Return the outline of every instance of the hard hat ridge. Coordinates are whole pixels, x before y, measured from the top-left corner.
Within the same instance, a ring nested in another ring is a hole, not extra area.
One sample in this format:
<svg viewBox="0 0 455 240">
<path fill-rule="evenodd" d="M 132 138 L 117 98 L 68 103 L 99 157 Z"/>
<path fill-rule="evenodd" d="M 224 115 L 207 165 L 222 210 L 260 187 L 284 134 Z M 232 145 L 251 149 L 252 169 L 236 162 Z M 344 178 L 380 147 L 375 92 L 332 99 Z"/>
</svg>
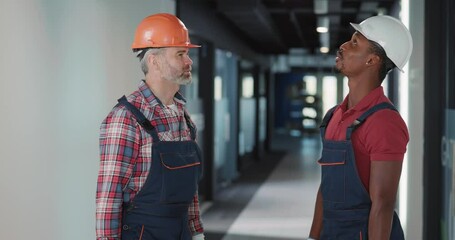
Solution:
<svg viewBox="0 0 455 240">
<path fill-rule="evenodd" d="M 182 47 L 195 48 L 201 46 L 191 44 L 189 39 L 188 30 L 182 21 L 172 14 L 166 13 L 160 13 L 151 15 L 143 19 L 138 25 L 132 45 L 132 49 L 167 47 Z"/>
</svg>

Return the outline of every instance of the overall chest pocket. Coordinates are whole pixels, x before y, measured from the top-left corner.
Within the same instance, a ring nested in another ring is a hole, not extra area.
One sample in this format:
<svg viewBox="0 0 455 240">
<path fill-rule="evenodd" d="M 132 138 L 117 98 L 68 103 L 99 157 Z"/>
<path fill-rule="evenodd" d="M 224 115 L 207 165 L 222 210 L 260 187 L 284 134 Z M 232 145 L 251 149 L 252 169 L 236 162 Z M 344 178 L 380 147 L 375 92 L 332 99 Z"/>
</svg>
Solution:
<svg viewBox="0 0 455 240">
<path fill-rule="evenodd" d="M 160 200 L 163 203 L 186 203 L 191 201 L 196 192 L 200 174 L 201 164 L 197 151 L 191 152 L 192 151 L 184 153 L 161 153 L 160 155 L 162 167 L 162 188 Z"/>
<path fill-rule="evenodd" d="M 321 184 L 321 191 L 324 201 L 339 202 L 345 202 L 346 172 L 346 152 L 347 151 L 343 150 L 326 149 L 322 151 L 322 158 L 318 162 L 321 166 L 322 171 Z"/>
</svg>

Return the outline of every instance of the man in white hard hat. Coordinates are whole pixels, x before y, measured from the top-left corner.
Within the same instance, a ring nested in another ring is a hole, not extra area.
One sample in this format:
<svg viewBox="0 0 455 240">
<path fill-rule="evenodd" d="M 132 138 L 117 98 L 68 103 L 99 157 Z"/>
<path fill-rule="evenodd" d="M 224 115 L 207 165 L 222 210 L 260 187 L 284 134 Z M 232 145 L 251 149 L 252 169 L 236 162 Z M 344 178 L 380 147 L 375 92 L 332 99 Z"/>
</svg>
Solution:
<svg viewBox="0 0 455 240">
<path fill-rule="evenodd" d="M 322 156 L 318 162 L 321 166 L 322 172 L 321 182 L 316 201 L 314 216 L 309 239 L 325 239 L 348 240 L 356 239 L 383 240 L 387 239 L 398 240 L 405 239 L 398 216 L 394 210 L 403 159 L 409 139 L 407 126 L 391 102 L 384 94 L 381 84 L 387 73 L 395 67 L 402 71 L 412 52 L 412 38 L 407 28 L 398 20 L 389 16 L 375 16 L 365 20 L 359 24 L 350 23 L 356 31 L 350 40 L 340 46 L 336 59 L 336 68 L 348 78 L 349 93 L 341 104 L 328 111 L 321 124 L 321 133 L 323 144 Z"/>
<path fill-rule="evenodd" d="M 185 109 L 185 100 L 178 92 L 181 85 L 190 83 L 192 61 L 189 56 L 189 49 L 200 47 L 190 43 L 187 27 L 175 16 L 167 13 L 160 13 L 145 17 L 137 27 L 132 49 L 140 60 L 145 79 L 140 82 L 137 90 L 127 96 L 123 96 L 101 124 L 100 132 L 100 166 L 96 197 L 96 240 L 129 240 L 133 239 L 186 240 L 203 240 L 204 237 L 198 202 L 198 185 L 202 172 L 202 160 L 200 150 L 195 140 L 196 128 Z"/>
</svg>

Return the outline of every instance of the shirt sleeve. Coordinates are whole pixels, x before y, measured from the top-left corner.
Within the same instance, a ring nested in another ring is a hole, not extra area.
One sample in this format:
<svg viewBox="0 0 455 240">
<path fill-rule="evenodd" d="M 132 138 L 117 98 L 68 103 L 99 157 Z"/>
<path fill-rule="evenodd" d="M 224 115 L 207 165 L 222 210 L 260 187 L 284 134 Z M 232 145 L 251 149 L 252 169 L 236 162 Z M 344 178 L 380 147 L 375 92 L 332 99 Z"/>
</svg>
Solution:
<svg viewBox="0 0 455 240">
<path fill-rule="evenodd" d="M 371 159 L 373 161 L 402 161 L 407 148 L 407 145 L 409 141 L 409 135 L 407 127 L 404 121 L 398 112 L 391 110 L 382 110 L 370 117 L 371 121 L 368 123 L 366 131 L 368 135 L 365 140 L 366 144 L 366 147 L 370 153 Z"/>
<path fill-rule="evenodd" d="M 204 232 L 202 222 L 200 216 L 199 205 L 198 194 L 197 191 L 194 197 L 193 196 L 193 201 L 190 205 L 188 209 L 188 220 L 189 220 L 188 224 L 190 229 L 194 236 L 195 235 Z"/>
<path fill-rule="evenodd" d="M 132 174 L 134 163 L 139 151 L 138 137 L 140 133 L 136 125 L 127 111 L 120 107 L 113 110 L 102 123 L 100 129 L 100 165 L 97 183 L 96 200 L 96 236 L 98 240 L 109 240 L 120 239 L 121 231 L 121 224 L 123 197 L 123 190 L 127 184 Z"/>
</svg>

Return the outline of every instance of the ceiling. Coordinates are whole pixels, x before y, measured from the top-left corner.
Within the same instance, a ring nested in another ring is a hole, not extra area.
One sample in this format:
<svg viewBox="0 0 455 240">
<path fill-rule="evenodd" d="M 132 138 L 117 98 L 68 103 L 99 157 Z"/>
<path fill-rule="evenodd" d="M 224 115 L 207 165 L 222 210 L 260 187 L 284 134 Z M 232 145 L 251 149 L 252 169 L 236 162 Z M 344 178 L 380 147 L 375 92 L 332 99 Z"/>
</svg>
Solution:
<svg viewBox="0 0 455 240">
<path fill-rule="evenodd" d="M 319 53 L 321 44 L 329 46 L 329 53 L 333 54 L 340 45 L 351 37 L 353 30 L 350 26 L 350 22 L 358 23 L 367 18 L 381 13 L 388 14 L 396 4 L 397 0 L 208 0 L 218 15 L 239 32 L 240 36 L 257 52 L 265 54 L 288 54 L 290 49 L 312 54 Z M 316 28 L 319 18 L 326 18 L 329 29 L 327 33 L 317 33 Z"/>
</svg>

